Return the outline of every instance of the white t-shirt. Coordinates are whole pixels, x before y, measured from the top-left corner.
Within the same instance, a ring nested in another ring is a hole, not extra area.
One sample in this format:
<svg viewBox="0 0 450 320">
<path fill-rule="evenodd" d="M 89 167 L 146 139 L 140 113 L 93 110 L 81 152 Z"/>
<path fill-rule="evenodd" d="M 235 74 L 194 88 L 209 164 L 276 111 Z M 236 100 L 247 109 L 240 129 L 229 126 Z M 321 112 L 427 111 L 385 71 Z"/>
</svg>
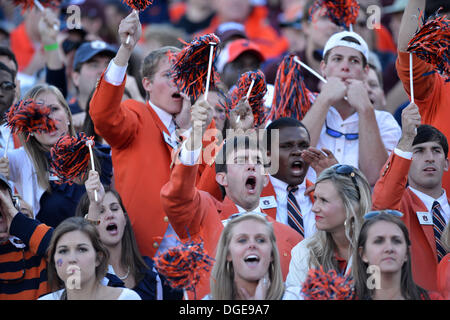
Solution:
<svg viewBox="0 0 450 320">
<path fill-rule="evenodd" d="M 357 111 L 345 120 L 343 120 L 339 113 L 334 107 L 330 107 L 326 117 L 326 123 L 323 124 L 320 136 L 316 148 L 320 149 L 324 147 L 330 150 L 340 164 L 346 164 L 359 168 L 359 139 L 353 140 L 348 140 L 343 136 L 338 138 L 332 137 L 326 133 L 326 124 L 330 128 L 343 133 L 359 133 L 359 117 Z M 374 110 L 377 123 L 379 128 L 381 139 L 389 155 L 396 146 L 401 136 L 401 129 L 394 117 L 389 112 L 377 110 Z M 306 178 L 314 183 L 316 180 L 316 173 L 311 167 L 308 171 Z"/>
<path fill-rule="evenodd" d="M 130 289 L 126 288 L 122 288 L 122 292 L 116 300 L 142 300 L 140 296 L 134 291 Z M 60 300 L 64 289 L 62 289 L 45 295 L 39 298 L 38 300 Z"/>
</svg>

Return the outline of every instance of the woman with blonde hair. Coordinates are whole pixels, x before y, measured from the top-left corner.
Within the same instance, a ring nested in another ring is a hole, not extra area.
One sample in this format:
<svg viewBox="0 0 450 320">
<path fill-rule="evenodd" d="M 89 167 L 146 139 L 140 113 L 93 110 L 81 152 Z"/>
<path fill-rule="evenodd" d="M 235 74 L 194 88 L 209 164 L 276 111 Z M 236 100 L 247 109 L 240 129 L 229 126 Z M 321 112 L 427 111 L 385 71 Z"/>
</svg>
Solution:
<svg viewBox="0 0 450 320">
<path fill-rule="evenodd" d="M 216 252 L 216 260 L 211 275 L 210 286 L 212 292 L 204 299 L 219 300 L 268 300 L 293 299 L 298 298 L 287 294 L 285 290 L 278 251 L 273 226 L 261 214 L 251 213 L 233 215 L 226 221 L 226 225 L 221 235 Z"/>
<path fill-rule="evenodd" d="M 342 275 L 348 275 L 350 270 L 353 249 L 355 248 L 358 234 L 362 224 L 364 214 L 370 210 L 372 205 L 371 198 L 371 190 L 367 180 L 360 170 L 352 166 L 337 164 L 322 171 L 315 184 L 314 199 L 312 210 L 316 217 L 316 224 L 317 232 L 311 237 L 302 241 L 292 249 L 291 258 L 286 284 L 288 288 L 301 288 L 308 275 L 309 269 L 319 269 L 321 265 L 326 272 L 333 270 Z"/>
<path fill-rule="evenodd" d="M 76 134 L 72 121 L 72 116 L 67 103 L 60 91 L 56 87 L 46 84 L 39 84 L 30 89 L 25 95 L 23 99 L 31 99 L 38 103 L 42 103 L 51 109 L 50 117 L 56 122 L 56 131 L 48 133 L 34 133 L 28 134 L 20 133 L 19 138 L 23 146 L 18 149 L 8 151 L 7 158 L 0 159 L 1 167 L 6 169 L 0 171 L 12 181 L 19 193 L 27 203 L 31 204 L 35 218 L 52 227 L 56 227 L 63 220 L 74 215 L 78 201 L 85 192 L 83 181 L 73 184 L 64 183 L 60 184 L 56 183 L 58 179 L 52 172 L 50 166 L 50 150 L 62 136 L 67 135 L 75 136 Z M 96 168 L 101 169 L 102 175 L 102 182 L 108 185 L 111 183 L 112 171 L 112 163 L 109 149 L 102 146 L 95 145 L 94 150 L 96 164 Z M 86 173 L 82 180 L 88 178 Z"/>
</svg>

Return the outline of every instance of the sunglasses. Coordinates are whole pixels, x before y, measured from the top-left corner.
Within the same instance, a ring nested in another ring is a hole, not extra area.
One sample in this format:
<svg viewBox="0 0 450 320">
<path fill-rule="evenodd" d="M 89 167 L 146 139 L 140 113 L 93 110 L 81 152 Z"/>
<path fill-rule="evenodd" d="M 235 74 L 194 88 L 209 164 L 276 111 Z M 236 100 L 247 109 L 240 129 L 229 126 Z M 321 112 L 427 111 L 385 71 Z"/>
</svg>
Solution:
<svg viewBox="0 0 450 320">
<path fill-rule="evenodd" d="M 325 122 L 326 128 L 326 133 L 332 137 L 337 138 L 344 136 L 346 140 L 356 140 L 359 138 L 359 134 L 357 133 L 343 133 L 330 128 L 327 124 L 326 120 Z"/>
<path fill-rule="evenodd" d="M 351 178 L 356 190 L 358 194 L 358 199 L 362 198 L 361 197 L 360 190 L 357 183 L 355 176 L 356 176 L 355 169 L 355 168 L 349 165 L 337 165 L 334 167 L 334 171 L 338 174 L 347 175 Z"/>
<path fill-rule="evenodd" d="M 363 218 L 364 220 L 368 220 L 380 215 L 381 214 L 388 214 L 399 218 L 403 217 L 403 213 L 399 211 L 395 210 L 387 209 L 385 210 L 383 210 L 371 211 L 365 214 Z"/>
<path fill-rule="evenodd" d="M 9 91 L 13 90 L 17 87 L 16 86 L 13 82 L 7 81 L 5 81 L 0 84 L 1 89 Z"/>
</svg>

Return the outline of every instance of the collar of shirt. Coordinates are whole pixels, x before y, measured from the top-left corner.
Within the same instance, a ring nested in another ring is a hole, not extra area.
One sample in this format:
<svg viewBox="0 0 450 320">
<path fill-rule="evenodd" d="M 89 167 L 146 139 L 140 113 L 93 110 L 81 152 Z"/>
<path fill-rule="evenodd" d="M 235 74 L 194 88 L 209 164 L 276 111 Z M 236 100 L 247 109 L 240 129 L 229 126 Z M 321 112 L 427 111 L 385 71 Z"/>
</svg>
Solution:
<svg viewBox="0 0 450 320">
<path fill-rule="evenodd" d="M 448 223 L 450 215 L 450 208 L 446 194 L 445 188 L 444 190 L 443 188 L 443 193 L 438 199 L 434 199 L 434 198 L 424 193 L 409 186 L 410 190 L 423 202 L 426 207 L 428 212 L 432 212 L 432 206 L 434 201 L 438 201 L 440 205 L 442 210 L 443 216 L 447 223 Z"/>
<path fill-rule="evenodd" d="M 235 204 L 240 214 L 241 213 L 246 213 L 244 212 L 251 213 L 253 212 L 258 213 L 264 213 L 261 210 L 260 206 L 259 205 L 254 209 L 250 211 L 246 210 L 238 205 L 236 204 Z"/>
<path fill-rule="evenodd" d="M 149 105 L 151 106 L 165 126 L 170 134 L 172 134 L 172 133 L 176 127 L 174 121 L 173 116 L 164 110 L 158 107 L 149 100 L 148 101 Z M 171 126 L 172 122 L 173 124 L 172 129 Z"/>
<path fill-rule="evenodd" d="M 280 194 L 283 198 L 287 198 L 287 190 L 288 184 L 272 176 L 268 176 L 273 186 L 278 199 Z M 305 192 L 306 188 L 306 177 L 301 184 L 297 185 L 298 189 L 294 194 L 297 195 L 302 194 Z"/>
<path fill-rule="evenodd" d="M 359 113 L 355 112 L 354 113 L 344 120 L 341 116 L 337 109 L 332 106 L 331 106 L 328 113 L 326 118 L 327 122 L 331 129 L 334 129 L 341 132 L 346 133 L 353 133 L 357 132 L 359 119 L 358 118 L 358 114 Z M 348 131 L 342 130 L 341 126 L 345 126 L 343 125 L 349 126 L 351 131 Z M 323 127 L 325 127 L 325 123 L 324 122 Z M 356 127 L 356 132 L 355 129 L 355 125 Z"/>
</svg>

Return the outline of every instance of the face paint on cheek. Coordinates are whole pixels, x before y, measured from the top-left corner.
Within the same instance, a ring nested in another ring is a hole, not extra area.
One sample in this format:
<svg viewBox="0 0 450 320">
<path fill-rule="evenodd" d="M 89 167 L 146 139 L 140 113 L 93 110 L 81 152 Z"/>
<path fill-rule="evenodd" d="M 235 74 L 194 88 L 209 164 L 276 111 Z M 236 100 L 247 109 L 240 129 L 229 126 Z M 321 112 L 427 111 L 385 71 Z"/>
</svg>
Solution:
<svg viewBox="0 0 450 320">
<path fill-rule="evenodd" d="M 57 266 L 60 267 L 63 265 L 63 260 L 62 259 L 58 259 L 56 263 Z"/>
</svg>

